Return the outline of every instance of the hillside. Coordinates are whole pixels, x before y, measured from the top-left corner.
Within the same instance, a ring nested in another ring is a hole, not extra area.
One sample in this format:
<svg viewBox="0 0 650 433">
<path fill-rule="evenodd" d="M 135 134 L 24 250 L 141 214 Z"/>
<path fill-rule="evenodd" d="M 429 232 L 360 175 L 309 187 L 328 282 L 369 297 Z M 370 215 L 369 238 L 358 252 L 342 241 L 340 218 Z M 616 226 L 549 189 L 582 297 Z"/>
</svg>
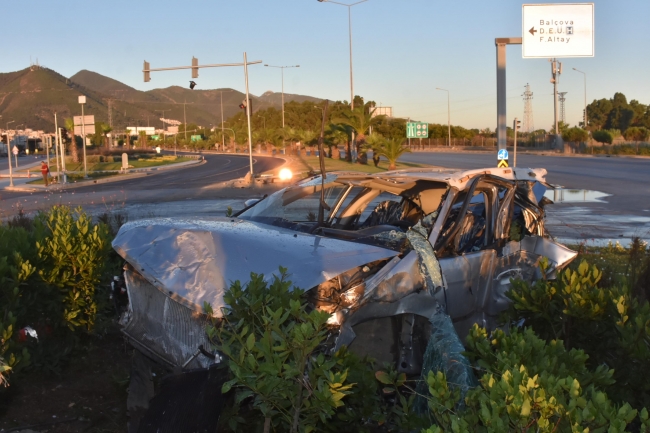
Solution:
<svg viewBox="0 0 650 433">
<path fill-rule="evenodd" d="M 187 122 L 204 126 L 217 125 L 221 122 L 221 101 L 223 97 L 223 115 L 224 121 L 242 110 L 238 106 L 246 96 L 242 92 L 232 89 L 191 89 L 177 86 L 147 91 L 140 91 L 111 78 L 88 70 L 81 70 L 68 79 L 54 71 L 43 67 L 32 67 L 18 71 L 0 74 L 0 128 L 4 128 L 8 121 L 14 120 L 10 127 L 24 124 L 29 128 L 50 132 L 54 130 L 54 115 L 56 111 L 60 127 L 66 118 L 82 114 L 78 101 L 78 95 L 87 95 L 87 102 L 84 109 L 86 115 L 94 115 L 96 121 L 108 122 L 108 100 L 112 99 L 113 126 L 115 130 L 121 130 L 128 126 L 161 126 L 160 117 L 165 117 L 183 122 L 185 112 Z M 271 107 L 281 108 L 281 93 L 266 92 L 262 97 L 251 95 L 254 111 Z M 308 96 L 285 94 L 285 102 L 321 101 Z"/>
</svg>

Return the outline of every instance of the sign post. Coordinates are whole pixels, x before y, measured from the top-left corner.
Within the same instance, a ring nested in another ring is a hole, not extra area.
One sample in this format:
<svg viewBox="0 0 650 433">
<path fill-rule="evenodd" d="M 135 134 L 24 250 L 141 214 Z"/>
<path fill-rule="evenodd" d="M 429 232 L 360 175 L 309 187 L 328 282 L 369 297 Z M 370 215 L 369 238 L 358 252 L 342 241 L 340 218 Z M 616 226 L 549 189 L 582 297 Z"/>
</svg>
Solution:
<svg viewBox="0 0 650 433">
<path fill-rule="evenodd" d="M 498 151 L 505 150 L 507 142 L 506 133 L 506 45 L 515 44 L 522 44 L 522 58 L 592 57 L 594 56 L 594 3 L 573 3 L 571 4 L 522 4 L 522 37 L 495 38 L 497 61 L 497 138 Z M 559 71 L 556 66 L 557 62 L 553 61 L 553 82 L 557 86 L 557 75 Z M 502 166 L 504 160 L 498 158 L 498 166 Z"/>
<path fill-rule="evenodd" d="M 17 156 L 19 152 L 19 150 L 15 144 L 13 148 L 12 147 L 12 152 L 15 158 L 15 166 L 16 170 L 18 168 L 17 161 Z"/>
</svg>

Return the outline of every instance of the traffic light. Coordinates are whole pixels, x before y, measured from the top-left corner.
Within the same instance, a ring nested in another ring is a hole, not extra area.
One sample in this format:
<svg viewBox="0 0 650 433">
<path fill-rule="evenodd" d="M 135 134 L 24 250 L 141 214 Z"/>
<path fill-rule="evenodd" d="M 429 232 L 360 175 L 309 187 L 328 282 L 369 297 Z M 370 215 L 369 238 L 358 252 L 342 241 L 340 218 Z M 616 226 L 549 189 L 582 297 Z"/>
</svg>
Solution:
<svg viewBox="0 0 650 433">
<path fill-rule="evenodd" d="M 521 129 L 521 121 L 516 118 L 515 117 L 514 125 L 514 129 L 517 130 Z"/>
<path fill-rule="evenodd" d="M 253 98 L 249 98 L 250 109 L 247 113 L 246 107 L 247 109 L 246 99 L 243 100 L 241 104 L 239 104 L 239 108 L 244 110 L 244 114 L 245 112 L 246 114 L 250 113 L 252 115 L 253 110 L 252 99 Z"/>
<path fill-rule="evenodd" d="M 150 79 L 150 74 L 149 69 L 150 71 L 150 66 L 149 62 L 145 61 L 144 62 L 143 70 L 144 74 L 144 82 L 148 82 L 152 79 Z"/>
<path fill-rule="evenodd" d="M 193 90 L 196 85 L 197 84 L 193 81 L 190 81 L 190 86 L 189 84 L 190 89 L 192 89 Z"/>
<path fill-rule="evenodd" d="M 1 137 L 2 143 L 7 144 L 8 142 L 8 136 L 7 134 L 3 134 Z"/>
<path fill-rule="evenodd" d="M 65 141 L 67 141 L 68 137 L 67 130 L 64 128 L 59 128 L 60 130 L 60 137 L 62 142 Z"/>
<path fill-rule="evenodd" d="M 198 59 L 194 57 L 192 59 L 192 73 L 191 78 L 198 78 L 199 76 Z"/>
</svg>

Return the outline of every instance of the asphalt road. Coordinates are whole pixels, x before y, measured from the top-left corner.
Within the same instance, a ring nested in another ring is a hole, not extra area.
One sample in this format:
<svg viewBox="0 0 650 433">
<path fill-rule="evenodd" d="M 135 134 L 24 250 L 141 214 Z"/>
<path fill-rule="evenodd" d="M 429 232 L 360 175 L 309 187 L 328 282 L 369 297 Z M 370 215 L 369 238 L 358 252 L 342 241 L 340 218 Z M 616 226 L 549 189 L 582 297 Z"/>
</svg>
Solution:
<svg viewBox="0 0 650 433">
<path fill-rule="evenodd" d="M 54 190 L 30 192 L 12 191 L 0 191 L 0 210 L 3 216 L 13 216 L 20 208 L 27 212 L 46 208 L 55 204 L 78 205 L 102 207 L 109 211 L 121 208 L 128 204 L 141 203 L 161 203 L 185 200 L 203 200 L 214 199 L 216 195 L 215 185 L 242 177 L 249 171 L 249 159 L 247 155 L 204 154 L 206 162 L 186 168 L 170 169 L 152 173 L 146 176 L 61 190 Z M 279 158 L 259 156 L 253 156 L 254 172 L 262 172 L 271 170 L 283 164 L 284 160 Z"/>
<path fill-rule="evenodd" d="M 557 184 L 570 189 L 582 189 L 600 191 L 612 195 L 606 198 L 606 202 L 594 205 L 606 209 L 608 213 L 650 216 L 650 159 L 644 158 L 574 156 L 551 156 L 518 153 L 518 167 L 545 168 L 548 172 L 546 179 L 550 184 Z M 470 169 L 496 166 L 496 154 L 466 152 L 462 153 L 432 152 L 415 152 L 401 156 L 402 161 L 422 163 L 445 167 Z"/>
</svg>

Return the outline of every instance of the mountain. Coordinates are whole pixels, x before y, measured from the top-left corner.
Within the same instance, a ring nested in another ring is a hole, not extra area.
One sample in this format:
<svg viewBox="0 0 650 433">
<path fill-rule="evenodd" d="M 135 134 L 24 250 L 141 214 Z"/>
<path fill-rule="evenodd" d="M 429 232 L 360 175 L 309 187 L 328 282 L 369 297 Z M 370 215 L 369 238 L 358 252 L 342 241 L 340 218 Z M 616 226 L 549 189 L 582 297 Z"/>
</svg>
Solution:
<svg viewBox="0 0 650 433">
<path fill-rule="evenodd" d="M 40 66 L 33 66 L 24 70 L 0 74 L 0 129 L 4 129 L 8 121 L 14 120 L 10 128 L 24 124 L 28 128 L 50 132 L 54 130 L 54 115 L 56 111 L 60 126 L 64 125 L 64 119 L 82 113 L 78 101 L 78 95 L 86 95 L 87 99 L 84 109 L 86 115 L 94 115 L 96 121 L 108 122 L 109 100 L 111 105 L 114 130 L 122 130 L 128 126 L 161 126 L 160 118 L 174 119 L 204 126 L 219 125 L 222 118 L 222 105 L 224 121 L 242 110 L 238 106 L 246 96 L 242 92 L 232 89 L 192 90 L 177 86 L 147 91 L 140 91 L 111 78 L 88 70 L 80 71 L 68 79 L 54 71 Z M 260 97 L 251 95 L 254 111 L 273 107 L 281 109 L 281 93 L 266 92 Z M 285 94 L 285 103 L 292 101 L 312 101 L 316 103 L 321 100 L 309 96 Z"/>
<path fill-rule="evenodd" d="M 281 106 L 282 100 L 282 93 L 277 93 L 270 91 L 268 91 L 261 95 L 259 99 L 263 102 L 273 106 Z M 285 93 L 284 96 L 285 103 L 290 101 L 294 101 L 300 103 L 307 101 L 313 102 L 316 104 L 320 103 L 323 100 L 321 99 L 309 96 Z"/>
</svg>

